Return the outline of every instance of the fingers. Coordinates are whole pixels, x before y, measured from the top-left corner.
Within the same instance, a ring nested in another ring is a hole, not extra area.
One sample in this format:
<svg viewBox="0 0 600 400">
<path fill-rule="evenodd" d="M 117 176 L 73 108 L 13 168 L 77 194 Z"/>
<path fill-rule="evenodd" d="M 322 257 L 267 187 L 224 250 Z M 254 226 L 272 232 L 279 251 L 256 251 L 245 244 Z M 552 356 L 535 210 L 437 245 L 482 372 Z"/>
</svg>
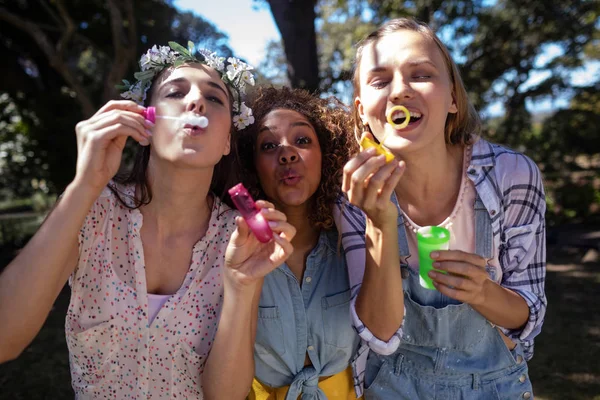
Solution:
<svg viewBox="0 0 600 400">
<path fill-rule="evenodd" d="M 126 110 L 140 114 L 145 110 L 145 107 L 138 104 L 130 100 L 111 100 L 98 110 L 94 115 L 95 116 L 105 113 L 108 111 L 119 109 L 122 110 Z"/>
<path fill-rule="evenodd" d="M 374 156 L 376 152 L 374 148 L 370 148 L 363 151 L 346 163 L 343 170 L 343 177 L 342 190 L 347 193 L 350 190 L 351 180 L 354 172 L 369 159 Z"/>
<path fill-rule="evenodd" d="M 460 261 L 464 262 L 480 267 L 485 268 L 487 261 L 482 257 L 476 254 L 466 252 L 458 250 L 441 250 L 430 253 L 431 258 L 437 261 Z"/>
<path fill-rule="evenodd" d="M 76 129 L 78 142 L 81 146 L 89 141 L 106 140 L 112 140 L 118 136 L 130 136 L 141 144 L 145 145 L 149 144 L 149 139 L 152 135 L 150 129 L 155 125 L 143 117 L 142 113 L 145 108 L 131 101 L 111 101 L 106 104 L 95 114 L 90 118 L 77 124 Z"/>
<path fill-rule="evenodd" d="M 403 172 L 400 168 L 398 162 L 393 161 L 386 164 L 366 180 L 366 187 L 364 191 L 364 196 L 363 205 L 367 210 L 375 207 L 384 207 L 389 201 L 392 192 L 396 186 Z"/>
</svg>

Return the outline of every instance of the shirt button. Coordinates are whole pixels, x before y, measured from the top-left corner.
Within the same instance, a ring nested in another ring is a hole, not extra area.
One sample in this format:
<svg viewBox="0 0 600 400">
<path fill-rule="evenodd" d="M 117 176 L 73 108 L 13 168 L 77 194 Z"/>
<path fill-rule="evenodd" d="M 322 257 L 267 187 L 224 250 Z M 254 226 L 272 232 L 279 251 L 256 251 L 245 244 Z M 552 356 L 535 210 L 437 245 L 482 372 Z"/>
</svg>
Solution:
<svg viewBox="0 0 600 400">
<path fill-rule="evenodd" d="M 531 397 L 531 392 L 525 392 L 522 397 L 524 398 L 522 399 L 530 399 Z"/>
<path fill-rule="evenodd" d="M 477 172 L 476 171 L 475 169 L 469 169 L 468 174 L 473 175 Z"/>
<path fill-rule="evenodd" d="M 496 210 L 491 210 L 490 213 L 493 217 L 496 213 Z"/>
<path fill-rule="evenodd" d="M 310 283 L 312 280 L 312 278 L 310 277 L 306 277 L 305 280 L 306 283 Z"/>
<path fill-rule="evenodd" d="M 524 383 L 525 382 L 527 378 L 526 377 L 524 373 L 523 376 L 522 374 L 519 378 L 519 382 L 521 383 Z"/>
<path fill-rule="evenodd" d="M 310 344 L 307 348 L 308 351 L 310 351 L 314 350 L 314 347 L 311 345 Z"/>
</svg>

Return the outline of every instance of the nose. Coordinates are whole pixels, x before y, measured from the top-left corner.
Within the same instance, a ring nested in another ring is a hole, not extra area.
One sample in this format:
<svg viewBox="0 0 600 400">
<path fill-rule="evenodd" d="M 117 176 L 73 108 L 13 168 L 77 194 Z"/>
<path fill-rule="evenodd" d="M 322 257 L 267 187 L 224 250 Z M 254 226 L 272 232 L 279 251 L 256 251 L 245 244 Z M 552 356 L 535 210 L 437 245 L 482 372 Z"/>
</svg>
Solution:
<svg viewBox="0 0 600 400">
<path fill-rule="evenodd" d="M 186 97 L 187 97 L 186 112 L 193 112 L 203 114 L 205 111 L 206 106 L 204 97 L 198 88 L 191 88 Z"/>
<path fill-rule="evenodd" d="M 281 149 L 279 156 L 279 160 L 280 164 L 286 164 L 296 162 L 299 158 L 297 153 L 292 147 L 286 146 L 282 146 Z"/>
<path fill-rule="evenodd" d="M 390 98 L 392 102 L 400 100 L 411 99 L 414 95 L 414 89 L 412 88 L 410 80 L 406 78 L 399 73 L 396 73 L 394 77 L 392 84 L 392 89 L 390 93 Z"/>
</svg>

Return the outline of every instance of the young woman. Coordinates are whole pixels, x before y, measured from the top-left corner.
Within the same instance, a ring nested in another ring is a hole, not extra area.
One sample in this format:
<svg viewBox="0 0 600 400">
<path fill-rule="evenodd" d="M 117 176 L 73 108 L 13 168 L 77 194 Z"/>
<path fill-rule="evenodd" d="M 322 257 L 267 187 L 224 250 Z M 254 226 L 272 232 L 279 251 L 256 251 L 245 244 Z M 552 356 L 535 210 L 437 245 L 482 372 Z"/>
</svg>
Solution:
<svg viewBox="0 0 600 400">
<path fill-rule="evenodd" d="M 206 398 L 242 398 L 247 394 L 253 375 L 252 346 L 256 323 L 256 310 L 262 277 L 289 256 L 294 228 L 285 222 L 285 216 L 265 202 L 259 204 L 274 233 L 272 242 L 261 244 L 250 234 L 247 224 L 216 195 L 224 191 L 225 176 L 215 173 L 223 164 L 223 157 L 229 153 L 233 121 L 250 123 L 251 114 L 237 95 L 248 76 L 244 64 L 232 59 L 236 76 L 226 74 L 222 59 L 208 53 L 200 60 L 181 47 L 154 47 L 139 60 L 143 72 L 124 95 L 154 107 L 158 116 L 155 126 L 143 117 L 148 109 L 129 100 L 109 102 L 90 118 L 77 124 L 78 158 L 76 176 L 35 236 L 0 276 L 0 353 L 2 361 L 17 356 L 37 334 L 67 278 L 73 290 L 66 320 L 66 330 L 74 392 L 80 399 L 143 399 Z M 111 181 L 119 166 L 124 145 L 130 136 L 141 146 L 131 175 Z M 189 117 L 206 117 L 210 123 L 205 128 L 180 120 Z"/>
<path fill-rule="evenodd" d="M 409 19 L 396 19 L 384 24 L 358 45 L 354 80 L 356 129 L 372 140 L 378 140 L 401 162 L 404 172 L 394 188 L 391 203 L 370 179 L 387 166 L 384 156 L 377 157 L 372 150 L 363 152 L 345 166 L 344 183 L 350 202 L 364 209 L 368 215 L 388 208 L 375 201 L 384 201 L 398 208 L 398 220 L 388 220 L 388 229 L 397 229 L 399 252 L 406 277 L 403 288 L 405 293 L 406 319 L 397 350 L 391 356 L 370 352 L 365 377 L 365 398 L 382 399 L 451 398 L 462 399 L 532 398 L 532 387 L 527 374 L 527 360 L 533 356 L 533 339 L 540 332 L 546 308 L 544 289 L 545 271 L 545 198 L 539 169 L 526 156 L 479 138 L 479 119 L 468 98 L 456 66 L 445 47 L 428 26 Z M 450 250 L 430 253 L 436 271 L 429 272 L 436 290 L 425 289 L 419 283 L 416 231 L 424 226 L 441 226 L 451 230 Z M 381 334 L 374 320 L 380 311 L 376 307 L 360 306 L 362 290 L 355 306 L 358 316 L 376 337 Z M 363 228 L 345 213 L 342 242 Z M 398 126 L 405 114 L 392 112 L 396 106 L 403 106 L 410 112 L 410 123 L 404 128 Z M 355 252 L 344 243 L 350 266 Z"/>
<path fill-rule="evenodd" d="M 253 189 L 255 195 L 273 202 L 277 210 L 284 213 L 297 232 L 292 242 L 295 250 L 284 264 L 266 276 L 260 298 L 257 334 L 255 347 L 256 377 L 249 398 L 254 399 L 346 399 L 357 399 L 350 363 L 357 354 L 359 339 L 352 325 L 350 309 L 352 283 L 343 257 L 339 251 L 338 238 L 332 211 L 339 201 L 342 171 L 343 166 L 357 150 L 357 145 L 353 138 L 348 110 L 335 99 L 321 99 L 301 90 L 261 88 L 252 104 L 257 123 L 241 133 L 238 145 L 246 185 Z M 361 279 L 364 263 L 356 269 Z M 401 314 L 396 324 L 396 329 L 403 318 Z M 381 254 L 381 248 L 376 248 L 373 253 Z"/>
</svg>

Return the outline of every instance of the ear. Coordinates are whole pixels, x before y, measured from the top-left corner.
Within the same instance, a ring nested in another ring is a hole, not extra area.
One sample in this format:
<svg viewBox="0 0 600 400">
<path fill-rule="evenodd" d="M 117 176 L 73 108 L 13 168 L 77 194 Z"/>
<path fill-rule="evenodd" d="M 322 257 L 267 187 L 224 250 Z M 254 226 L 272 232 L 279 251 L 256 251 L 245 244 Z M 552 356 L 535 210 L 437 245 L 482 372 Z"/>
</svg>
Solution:
<svg viewBox="0 0 600 400">
<path fill-rule="evenodd" d="M 357 96 L 354 101 L 354 104 L 358 112 L 358 114 L 361 120 L 363 125 L 367 126 L 368 124 L 366 120 L 366 116 L 364 114 L 364 108 L 362 105 L 362 103 L 359 96 Z"/>
<path fill-rule="evenodd" d="M 453 90 L 452 95 L 452 102 L 450 107 L 448 111 L 448 113 L 450 113 L 454 114 L 458 112 L 458 109 L 455 97 L 455 94 Z"/>
<path fill-rule="evenodd" d="M 231 149 L 231 134 L 229 134 L 227 138 L 227 140 L 223 153 L 223 155 L 227 155 L 230 153 Z"/>
</svg>

